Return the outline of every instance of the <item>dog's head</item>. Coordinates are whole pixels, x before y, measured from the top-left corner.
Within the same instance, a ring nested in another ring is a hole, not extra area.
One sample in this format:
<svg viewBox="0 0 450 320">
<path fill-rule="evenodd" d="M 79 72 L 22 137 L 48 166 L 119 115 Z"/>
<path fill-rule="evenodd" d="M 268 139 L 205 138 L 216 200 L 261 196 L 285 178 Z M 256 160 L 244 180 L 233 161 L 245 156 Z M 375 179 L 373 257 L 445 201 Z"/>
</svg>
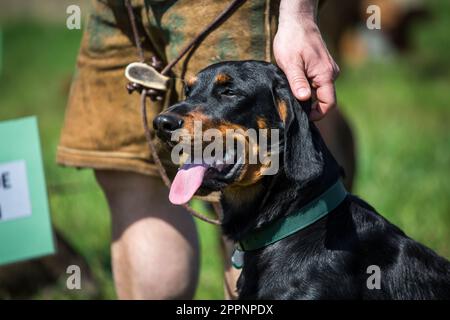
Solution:
<svg viewBox="0 0 450 320">
<path fill-rule="evenodd" d="M 187 202 L 194 194 L 203 194 L 235 186 L 245 187 L 257 184 L 267 175 L 283 171 L 289 179 L 304 183 L 318 176 L 321 172 L 323 163 L 321 153 L 314 148 L 311 127 L 308 118 L 310 103 L 300 104 L 293 95 L 286 78 L 279 68 L 269 63 L 256 61 L 242 61 L 238 62 L 223 62 L 209 66 L 187 82 L 185 88 L 185 99 L 172 106 L 155 118 L 153 124 L 158 137 L 175 151 L 180 167 L 172 185 L 170 199 L 174 203 L 179 204 Z M 217 151 L 221 146 L 223 151 Z M 275 161 L 279 162 L 274 166 Z"/>
</svg>

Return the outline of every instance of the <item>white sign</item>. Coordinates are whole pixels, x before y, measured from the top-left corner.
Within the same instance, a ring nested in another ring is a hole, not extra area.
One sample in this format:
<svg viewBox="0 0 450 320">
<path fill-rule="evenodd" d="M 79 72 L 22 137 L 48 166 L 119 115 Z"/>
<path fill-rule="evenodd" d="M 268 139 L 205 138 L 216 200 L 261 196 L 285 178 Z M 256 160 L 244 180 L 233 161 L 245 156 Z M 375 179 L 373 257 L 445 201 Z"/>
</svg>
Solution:
<svg viewBox="0 0 450 320">
<path fill-rule="evenodd" d="M 0 221 L 15 219 L 31 215 L 31 206 L 26 169 L 26 164 L 24 160 L 17 161 L 6 163 L 0 163 Z"/>
</svg>

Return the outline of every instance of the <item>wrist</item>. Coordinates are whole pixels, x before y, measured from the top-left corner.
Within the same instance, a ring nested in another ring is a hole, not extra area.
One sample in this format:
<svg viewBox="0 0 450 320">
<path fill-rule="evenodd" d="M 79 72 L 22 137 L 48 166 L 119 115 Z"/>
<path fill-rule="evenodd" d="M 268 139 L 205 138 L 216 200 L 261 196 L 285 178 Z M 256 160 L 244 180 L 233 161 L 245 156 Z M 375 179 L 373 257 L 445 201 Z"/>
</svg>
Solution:
<svg viewBox="0 0 450 320">
<path fill-rule="evenodd" d="M 279 25 L 290 25 L 294 24 L 314 27 L 317 25 L 317 10 L 318 0 L 281 0 L 280 4 L 279 13 Z"/>
</svg>

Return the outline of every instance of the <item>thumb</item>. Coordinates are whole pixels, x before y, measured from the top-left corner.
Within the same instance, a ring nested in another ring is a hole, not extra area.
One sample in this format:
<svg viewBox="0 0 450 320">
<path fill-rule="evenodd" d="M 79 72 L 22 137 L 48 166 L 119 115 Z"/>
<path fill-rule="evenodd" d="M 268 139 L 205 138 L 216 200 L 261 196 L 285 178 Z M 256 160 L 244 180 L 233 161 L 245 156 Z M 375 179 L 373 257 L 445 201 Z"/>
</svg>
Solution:
<svg viewBox="0 0 450 320">
<path fill-rule="evenodd" d="M 295 97 L 300 100 L 304 101 L 308 100 L 311 96 L 311 91 L 310 86 L 302 66 L 304 64 L 295 64 L 293 67 L 285 71 L 286 75 L 292 91 Z"/>
</svg>

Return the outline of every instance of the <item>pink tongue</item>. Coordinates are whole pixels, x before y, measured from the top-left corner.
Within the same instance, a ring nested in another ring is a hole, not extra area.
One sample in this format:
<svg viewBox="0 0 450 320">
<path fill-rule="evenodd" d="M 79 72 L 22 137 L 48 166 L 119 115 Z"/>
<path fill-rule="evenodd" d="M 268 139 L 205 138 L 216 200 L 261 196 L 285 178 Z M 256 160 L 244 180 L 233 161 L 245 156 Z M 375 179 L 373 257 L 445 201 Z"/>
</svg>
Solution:
<svg viewBox="0 0 450 320">
<path fill-rule="evenodd" d="M 202 183 L 204 175 L 208 167 L 201 165 L 184 165 L 177 173 L 173 181 L 170 189 L 169 198 L 170 202 L 176 205 L 187 203 L 191 199 Z"/>
</svg>

